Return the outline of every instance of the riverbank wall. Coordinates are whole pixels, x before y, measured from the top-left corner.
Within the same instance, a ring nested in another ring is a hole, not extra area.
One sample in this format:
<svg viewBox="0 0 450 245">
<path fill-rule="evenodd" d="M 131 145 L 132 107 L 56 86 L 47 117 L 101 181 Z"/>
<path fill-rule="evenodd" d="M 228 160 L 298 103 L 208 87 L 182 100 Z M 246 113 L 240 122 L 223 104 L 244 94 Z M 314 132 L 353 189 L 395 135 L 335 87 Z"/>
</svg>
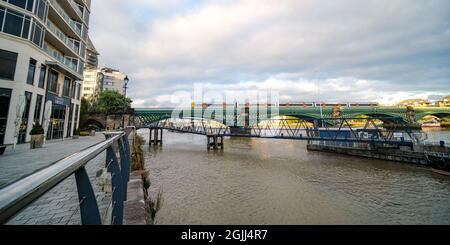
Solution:
<svg viewBox="0 0 450 245">
<path fill-rule="evenodd" d="M 424 166 L 430 166 L 423 151 L 409 151 L 397 149 L 385 149 L 381 148 L 371 149 L 356 148 L 336 146 L 325 145 L 317 144 L 307 144 L 307 151 L 317 151 L 334 153 L 370 158 L 384 160 L 414 164 Z"/>
</svg>

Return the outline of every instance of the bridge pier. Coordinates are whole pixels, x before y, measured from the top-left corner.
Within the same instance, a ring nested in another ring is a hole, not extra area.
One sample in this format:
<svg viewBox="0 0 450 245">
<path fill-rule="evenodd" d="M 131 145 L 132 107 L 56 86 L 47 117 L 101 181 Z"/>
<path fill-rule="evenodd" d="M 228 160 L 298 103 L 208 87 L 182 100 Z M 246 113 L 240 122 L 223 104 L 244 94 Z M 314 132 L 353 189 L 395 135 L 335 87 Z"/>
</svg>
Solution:
<svg viewBox="0 0 450 245">
<path fill-rule="evenodd" d="M 161 128 L 149 128 L 149 146 L 153 145 L 151 144 L 158 145 L 162 145 L 163 143 L 163 129 Z"/>
<path fill-rule="evenodd" d="M 215 150 L 220 148 L 221 149 L 225 148 L 224 147 L 223 140 L 223 136 L 218 135 L 208 134 L 207 137 L 207 149 L 215 149 Z"/>
</svg>

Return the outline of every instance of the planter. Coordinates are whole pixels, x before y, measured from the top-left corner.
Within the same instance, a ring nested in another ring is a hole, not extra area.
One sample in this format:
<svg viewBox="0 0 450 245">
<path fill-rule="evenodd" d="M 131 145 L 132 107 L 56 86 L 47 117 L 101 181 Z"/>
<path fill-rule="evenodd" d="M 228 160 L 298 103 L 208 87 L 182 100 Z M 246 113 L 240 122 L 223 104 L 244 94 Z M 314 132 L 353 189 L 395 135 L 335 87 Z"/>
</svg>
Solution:
<svg viewBox="0 0 450 245">
<path fill-rule="evenodd" d="M 89 134 L 91 136 L 95 136 L 96 131 L 95 130 L 91 130 Z"/>
<path fill-rule="evenodd" d="M 31 135 L 31 139 L 30 146 L 31 149 L 42 148 L 44 140 L 44 135 L 42 134 L 40 135 Z"/>
</svg>

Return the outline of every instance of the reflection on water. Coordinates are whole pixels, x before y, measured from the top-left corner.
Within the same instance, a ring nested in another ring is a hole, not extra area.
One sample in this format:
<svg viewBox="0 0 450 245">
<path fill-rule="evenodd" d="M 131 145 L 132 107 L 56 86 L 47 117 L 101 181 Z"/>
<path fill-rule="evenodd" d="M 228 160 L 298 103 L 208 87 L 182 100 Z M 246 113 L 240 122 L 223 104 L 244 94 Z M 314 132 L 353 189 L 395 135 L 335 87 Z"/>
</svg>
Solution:
<svg viewBox="0 0 450 245">
<path fill-rule="evenodd" d="M 450 224 L 450 178 L 434 174 L 426 168 L 405 164 L 325 153 L 306 151 L 306 142 L 285 140 L 226 138 L 224 151 L 206 151 L 206 137 L 197 135 L 172 133 L 164 131 L 164 147 L 145 147 L 147 167 L 151 172 L 152 188 L 163 187 L 164 203 L 156 218 L 156 224 Z M 148 138 L 148 130 L 141 130 L 142 135 Z"/>
</svg>

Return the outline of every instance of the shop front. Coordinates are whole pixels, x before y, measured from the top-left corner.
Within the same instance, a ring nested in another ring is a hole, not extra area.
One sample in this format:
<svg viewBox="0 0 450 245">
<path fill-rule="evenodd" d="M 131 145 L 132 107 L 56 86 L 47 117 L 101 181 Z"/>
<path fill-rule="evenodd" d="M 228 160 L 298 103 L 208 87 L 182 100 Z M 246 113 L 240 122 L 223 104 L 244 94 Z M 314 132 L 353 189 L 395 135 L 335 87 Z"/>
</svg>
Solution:
<svg viewBox="0 0 450 245">
<path fill-rule="evenodd" d="M 47 139 L 49 140 L 56 139 L 60 139 L 64 137 L 65 128 L 66 124 L 66 117 L 69 112 L 69 107 L 70 109 L 71 102 L 69 98 L 60 97 L 55 95 L 51 93 L 47 93 L 47 101 L 52 101 L 52 111 L 49 126 L 47 133 Z"/>
</svg>

